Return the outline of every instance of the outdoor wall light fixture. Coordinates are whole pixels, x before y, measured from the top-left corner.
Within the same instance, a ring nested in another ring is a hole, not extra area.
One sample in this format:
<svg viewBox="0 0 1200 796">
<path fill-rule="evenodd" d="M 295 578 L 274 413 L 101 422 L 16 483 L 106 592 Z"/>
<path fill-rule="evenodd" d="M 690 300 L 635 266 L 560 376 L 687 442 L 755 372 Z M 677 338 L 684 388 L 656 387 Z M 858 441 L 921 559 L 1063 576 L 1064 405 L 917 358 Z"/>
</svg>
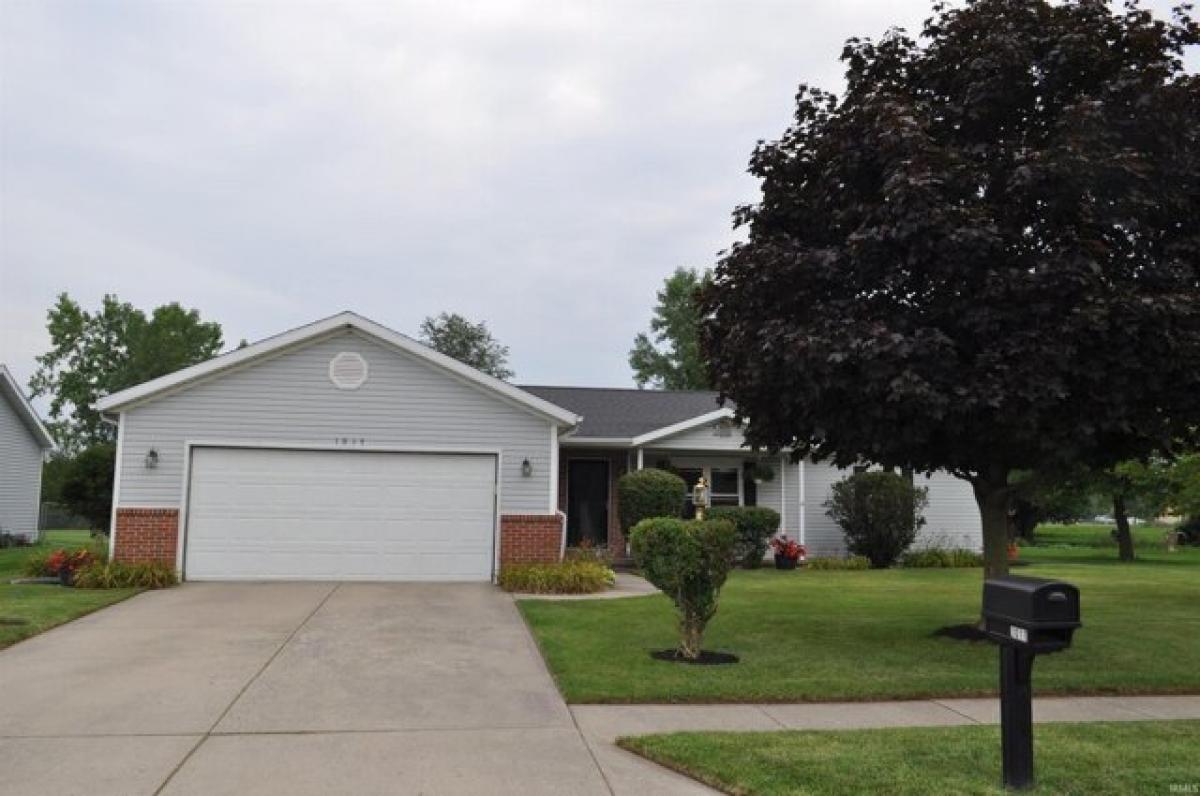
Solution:
<svg viewBox="0 0 1200 796">
<path fill-rule="evenodd" d="M 158 467 L 159 457 L 158 452 L 152 448 L 146 454 L 144 458 L 144 464 L 147 469 L 152 469 Z"/>
<path fill-rule="evenodd" d="M 521 467 L 521 472 L 523 477 L 531 477 L 533 472 L 533 468 L 532 464 L 528 458 L 523 460 Z"/>
</svg>

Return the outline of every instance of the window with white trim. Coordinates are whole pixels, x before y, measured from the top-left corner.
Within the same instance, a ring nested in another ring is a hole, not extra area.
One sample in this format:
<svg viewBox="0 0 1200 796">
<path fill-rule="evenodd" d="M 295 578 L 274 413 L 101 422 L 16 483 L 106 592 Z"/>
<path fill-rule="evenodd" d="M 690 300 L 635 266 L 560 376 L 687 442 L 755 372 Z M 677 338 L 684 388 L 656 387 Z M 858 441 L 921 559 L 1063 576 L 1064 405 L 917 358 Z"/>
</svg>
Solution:
<svg viewBox="0 0 1200 796">
<path fill-rule="evenodd" d="M 744 503 L 742 471 L 740 466 L 704 466 L 702 467 L 679 467 L 674 470 L 685 482 L 687 486 L 684 511 L 684 517 L 691 518 L 695 516 L 695 508 L 692 498 L 692 490 L 700 477 L 704 477 L 710 488 L 710 505 L 715 506 L 739 506 Z"/>
</svg>

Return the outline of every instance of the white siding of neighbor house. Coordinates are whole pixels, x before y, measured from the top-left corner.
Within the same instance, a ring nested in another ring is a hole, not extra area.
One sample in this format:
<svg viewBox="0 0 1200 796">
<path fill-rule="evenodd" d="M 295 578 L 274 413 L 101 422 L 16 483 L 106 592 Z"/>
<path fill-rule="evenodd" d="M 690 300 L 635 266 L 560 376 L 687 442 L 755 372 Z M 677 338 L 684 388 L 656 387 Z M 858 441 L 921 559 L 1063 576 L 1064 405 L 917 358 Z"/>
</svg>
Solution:
<svg viewBox="0 0 1200 796">
<path fill-rule="evenodd" d="M 343 331 L 194 385 L 126 411 L 123 415 L 119 507 L 180 507 L 182 500 L 185 442 L 212 440 L 334 446 L 346 438 L 366 447 L 412 449 L 460 448 L 501 449 L 501 512 L 546 514 L 553 510 L 550 491 L 553 432 L 549 421 L 453 376 L 428 363 L 352 331 Z M 340 352 L 358 352 L 368 362 L 369 378 L 358 390 L 339 390 L 329 379 L 329 361 Z M 148 450 L 159 452 L 159 466 L 150 470 L 143 465 Z M 532 466 L 532 477 L 522 476 L 522 461 L 528 459 Z"/>
<path fill-rule="evenodd" d="M 0 391 L 0 527 L 4 532 L 33 537 L 37 537 L 43 450 L 33 434 L 4 394 Z"/>
<path fill-rule="evenodd" d="M 981 518 L 971 485 L 967 482 L 944 472 L 939 472 L 928 478 L 921 476 L 916 477 L 916 485 L 928 488 L 928 505 L 924 514 L 927 523 L 921 530 L 915 546 L 971 549 L 978 552 L 982 550 L 982 527 Z"/>
</svg>

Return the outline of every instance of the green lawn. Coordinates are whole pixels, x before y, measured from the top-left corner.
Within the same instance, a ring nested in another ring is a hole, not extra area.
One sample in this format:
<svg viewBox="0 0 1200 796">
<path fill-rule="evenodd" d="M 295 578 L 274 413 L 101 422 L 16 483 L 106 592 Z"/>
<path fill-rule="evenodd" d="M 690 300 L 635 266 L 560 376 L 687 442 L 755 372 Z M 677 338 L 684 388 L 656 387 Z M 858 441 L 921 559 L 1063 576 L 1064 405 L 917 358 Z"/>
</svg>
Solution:
<svg viewBox="0 0 1200 796">
<path fill-rule="evenodd" d="M 980 569 L 894 571 L 738 571 L 731 575 L 705 641 L 705 648 L 736 653 L 742 662 L 726 666 L 690 666 L 650 659 L 649 652 L 675 645 L 674 612 L 663 595 L 604 601 L 522 601 L 520 606 L 566 699 L 570 702 L 824 701 L 983 695 L 996 693 L 997 651 L 989 644 L 957 641 L 931 635 L 938 628 L 977 620 L 982 580 Z M 1037 661 L 1035 687 L 1042 694 L 1200 693 L 1200 547 L 1167 555 L 1161 548 L 1140 550 L 1137 563 L 1118 563 L 1115 548 L 1065 547 L 1023 547 L 1020 574 L 1066 579 L 1080 586 L 1083 624 L 1072 649 Z"/>
<path fill-rule="evenodd" d="M 1071 524 L 1040 524 L 1034 533 L 1038 547 L 1066 545 L 1116 549 L 1117 545 L 1111 534 L 1115 524 L 1081 523 Z M 1163 550 L 1165 546 L 1165 535 L 1172 526 L 1156 524 L 1139 524 L 1130 526 L 1135 545 L 1135 553 L 1139 550 Z"/>
<path fill-rule="evenodd" d="M 620 745 L 728 793 L 749 796 L 777 796 L 805 794 L 1002 794 L 999 729 L 993 725 L 944 728 L 748 733 L 683 733 L 620 739 Z M 1195 744 L 1200 735 L 1200 721 L 1040 724 L 1035 729 L 1035 793 L 1101 795 L 1195 793 L 1200 786 L 1200 765 Z"/>
<path fill-rule="evenodd" d="M 125 599 L 137 593 L 138 589 L 90 590 L 64 588 L 56 585 L 11 585 L 9 580 L 22 576 L 23 562 L 31 555 L 44 552 L 49 549 L 82 547 L 90 543 L 87 531 L 45 531 L 39 544 L 33 547 L 0 549 L 0 649 L 96 610 Z"/>
</svg>

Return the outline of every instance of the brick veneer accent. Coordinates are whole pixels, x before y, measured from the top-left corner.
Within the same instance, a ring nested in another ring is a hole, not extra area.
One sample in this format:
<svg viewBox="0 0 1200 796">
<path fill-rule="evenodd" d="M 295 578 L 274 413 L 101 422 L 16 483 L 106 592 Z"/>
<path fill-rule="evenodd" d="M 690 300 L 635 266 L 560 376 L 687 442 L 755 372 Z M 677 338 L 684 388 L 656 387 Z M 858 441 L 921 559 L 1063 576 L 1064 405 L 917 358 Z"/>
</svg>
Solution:
<svg viewBox="0 0 1200 796">
<path fill-rule="evenodd" d="M 507 564 L 544 563 L 557 562 L 560 558 L 561 543 L 563 530 L 563 515 L 501 515 L 501 531 L 500 562 L 502 567 Z"/>
<path fill-rule="evenodd" d="M 179 513 L 178 509 L 148 508 L 117 508 L 114 560 L 131 563 L 160 562 L 174 565 L 176 561 Z"/>
</svg>

